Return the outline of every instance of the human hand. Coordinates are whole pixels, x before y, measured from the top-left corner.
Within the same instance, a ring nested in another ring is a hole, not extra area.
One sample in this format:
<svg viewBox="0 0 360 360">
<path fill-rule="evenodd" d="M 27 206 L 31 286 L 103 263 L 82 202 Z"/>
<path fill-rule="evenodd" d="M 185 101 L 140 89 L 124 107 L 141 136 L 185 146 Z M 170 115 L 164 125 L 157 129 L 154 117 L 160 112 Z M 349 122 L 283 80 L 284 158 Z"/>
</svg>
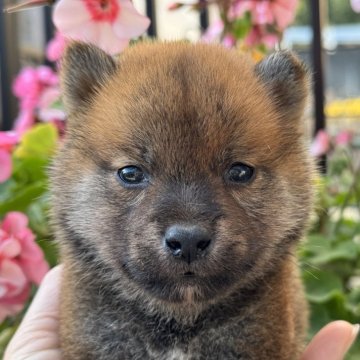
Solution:
<svg viewBox="0 0 360 360">
<path fill-rule="evenodd" d="M 4 360 L 61 360 L 60 344 L 58 331 L 59 323 L 59 298 L 60 286 L 61 266 L 57 266 L 48 273 L 44 279 L 32 303 L 19 328 L 10 342 L 5 354 Z M 301 359 L 302 360 L 342 360 L 355 339 L 359 330 L 359 325 L 352 325 L 344 321 L 335 321 L 324 327 L 313 339 L 307 347 Z"/>
<path fill-rule="evenodd" d="M 61 265 L 52 269 L 48 272 L 43 280 L 39 289 L 21 324 L 10 342 L 5 353 L 4 360 L 61 360 L 60 344 L 58 331 L 59 327 L 59 303 L 60 285 L 61 269 Z"/>
<path fill-rule="evenodd" d="M 307 347 L 301 359 L 302 360 L 342 360 L 358 335 L 359 329 L 359 325 L 352 325 L 344 321 L 334 321 L 322 328 L 315 336 Z"/>
</svg>

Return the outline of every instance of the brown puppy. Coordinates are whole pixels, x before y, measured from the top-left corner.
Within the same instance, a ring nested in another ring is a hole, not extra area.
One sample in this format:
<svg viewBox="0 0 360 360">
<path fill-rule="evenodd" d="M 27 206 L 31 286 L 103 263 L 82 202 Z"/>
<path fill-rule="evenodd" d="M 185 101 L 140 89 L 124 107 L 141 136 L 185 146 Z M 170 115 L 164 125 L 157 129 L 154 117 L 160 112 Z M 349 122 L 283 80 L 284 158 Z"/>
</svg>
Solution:
<svg viewBox="0 0 360 360">
<path fill-rule="evenodd" d="M 140 44 L 128 49 L 115 61 L 97 48 L 75 42 L 68 49 L 62 66 L 64 99 L 69 115 L 69 127 L 66 140 L 52 169 L 53 216 L 65 271 L 62 290 L 61 339 L 65 359 L 179 359 L 271 359 L 282 360 L 297 359 L 302 349 L 306 325 L 306 309 L 294 254 L 295 247 L 304 232 L 312 203 L 312 168 L 303 139 L 301 118 L 307 91 L 307 75 L 301 63 L 288 52 L 275 53 L 255 66 L 247 56 L 215 46 L 181 43 Z"/>
</svg>

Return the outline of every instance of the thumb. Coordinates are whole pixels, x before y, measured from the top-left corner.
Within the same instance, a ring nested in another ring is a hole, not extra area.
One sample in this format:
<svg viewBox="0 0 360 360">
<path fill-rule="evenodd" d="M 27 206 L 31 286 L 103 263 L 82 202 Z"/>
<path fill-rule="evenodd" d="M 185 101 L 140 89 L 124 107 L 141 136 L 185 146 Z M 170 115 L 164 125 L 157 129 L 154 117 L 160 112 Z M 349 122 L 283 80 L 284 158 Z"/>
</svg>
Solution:
<svg viewBox="0 0 360 360">
<path fill-rule="evenodd" d="M 59 304 L 60 282 L 62 266 L 56 266 L 47 273 L 42 282 L 33 301 L 20 325 L 8 346 L 3 360 L 42 359 L 51 359 L 53 360 L 60 359 L 59 350 L 59 338 L 58 334 L 59 316 Z"/>
<path fill-rule="evenodd" d="M 359 325 L 351 325 L 350 323 L 343 321 L 334 321 L 326 326 L 315 336 L 306 349 L 301 360 L 342 360 L 352 344 L 354 342 L 359 331 Z"/>
</svg>

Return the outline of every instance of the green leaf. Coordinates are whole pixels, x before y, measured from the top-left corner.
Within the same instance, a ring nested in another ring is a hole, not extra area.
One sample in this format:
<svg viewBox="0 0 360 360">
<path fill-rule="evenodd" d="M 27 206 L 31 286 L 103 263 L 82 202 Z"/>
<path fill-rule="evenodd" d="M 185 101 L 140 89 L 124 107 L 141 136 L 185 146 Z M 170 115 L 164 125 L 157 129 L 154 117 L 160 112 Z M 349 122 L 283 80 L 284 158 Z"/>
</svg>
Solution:
<svg viewBox="0 0 360 360">
<path fill-rule="evenodd" d="M 354 322 L 355 320 L 354 316 L 351 311 L 349 311 L 346 307 L 346 297 L 345 293 L 338 293 L 332 297 L 326 305 L 328 312 L 331 317 L 332 320 L 336 320 L 340 319 L 345 320 L 350 322 Z"/>
<path fill-rule="evenodd" d="M 57 109 L 64 110 L 64 105 L 62 101 L 61 102 L 61 98 L 57 99 L 54 103 L 51 104 L 51 108 Z"/>
<path fill-rule="evenodd" d="M 30 205 L 34 201 L 45 192 L 46 188 L 46 182 L 42 181 L 38 181 L 27 186 L 21 190 L 12 198 L 0 204 L 0 214 L 4 214 L 9 211 L 19 211 L 26 212 L 26 210 Z"/>
<path fill-rule="evenodd" d="M 25 158 L 29 157 L 36 158 L 43 158 L 47 159 L 53 154 L 57 146 L 58 134 L 56 129 L 53 125 L 48 123 L 49 124 L 40 124 L 35 126 L 23 135 L 20 145 L 15 149 L 14 156 L 18 158 Z"/>
<path fill-rule="evenodd" d="M 233 33 L 234 35 L 237 39 L 241 39 L 245 37 L 247 35 L 251 28 L 251 20 L 249 14 L 247 16 L 240 18 L 236 19 L 233 23 L 232 25 L 233 29 Z"/>
<path fill-rule="evenodd" d="M 355 288 L 351 289 L 346 299 L 346 303 L 345 305 L 348 310 L 352 312 L 355 316 L 360 317 L 360 288 Z"/>
<path fill-rule="evenodd" d="M 14 327 L 9 327 L 0 332 L 0 358 L 3 358 L 7 345 L 14 334 L 17 328 L 16 326 L 12 326 Z"/>
<path fill-rule="evenodd" d="M 16 188 L 17 184 L 11 177 L 10 179 L 3 183 L 0 183 L 0 203 L 7 200 L 12 194 L 12 191 Z"/>
<path fill-rule="evenodd" d="M 27 214 L 29 218 L 30 227 L 37 233 L 38 237 L 43 238 L 47 238 L 51 236 L 51 232 L 50 230 L 48 214 L 49 214 L 49 195 L 47 191 L 35 201 L 31 203 L 27 211 Z"/>
<path fill-rule="evenodd" d="M 338 234 L 336 235 L 340 236 L 341 235 L 343 239 L 349 238 L 353 237 L 353 236 L 360 227 L 359 221 L 355 218 L 355 219 L 346 218 L 342 218 L 341 223 L 338 229 Z M 356 212 L 354 209 L 354 216 L 356 216 Z"/>
<path fill-rule="evenodd" d="M 321 328 L 332 320 L 326 308 L 323 304 L 310 304 L 310 318 L 309 341 Z"/>
<path fill-rule="evenodd" d="M 359 360 L 360 358 L 360 343 L 358 339 L 353 345 L 349 351 L 349 353 L 345 356 L 345 360 Z"/>
<path fill-rule="evenodd" d="M 310 234 L 312 235 L 308 235 L 306 241 L 300 244 L 300 249 L 301 255 L 309 256 L 312 255 L 321 254 L 331 249 L 331 239 L 329 239 L 329 237 L 319 234 Z"/>
<path fill-rule="evenodd" d="M 346 301 L 346 295 L 339 293 L 332 298 L 328 301 L 323 303 L 310 303 L 310 325 L 311 323 L 309 334 L 312 337 L 325 325 L 332 321 L 341 319 L 355 324 L 359 320 L 347 309 L 345 305 Z"/>
<path fill-rule="evenodd" d="M 47 167 L 49 163 L 50 158 L 36 157 L 26 157 L 20 159 L 18 158 L 14 158 L 14 166 L 13 177 L 17 182 L 22 183 L 27 183 L 38 180 L 47 178 Z"/>
<path fill-rule="evenodd" d="M 342 293 L 343 289 L 341 279 L 336 275 L 330 272 L 327 272 L 315 269 L 311 269 L 311 271 L 307 271 L 303 272 L 303 279 L 305 283 L 306 291 L 306 296 L 308 300 L 314 303 L 324 303 L 328 301 L 337 295 Z"/>
<path fill-rule="evenodd" d="M 39 246 L 41 247 L 44 252 L 46 260 L 47 260 L 51 268 L 58 264 L 58 250 L 57 245 L 55 241 L 50 239 L 43 239 L 38 241 Z"/>
<path fill-rule="evenodd" d="M 314 265 L 321 265 L 340 260 L 355 260 L 358 255 L 358 248 L 355 243 L 350 240 L 339 244 L 337 247 L 330 250 L 327 250 L 320 254 L 311 258 L 310 262 Z"/>
</svg>

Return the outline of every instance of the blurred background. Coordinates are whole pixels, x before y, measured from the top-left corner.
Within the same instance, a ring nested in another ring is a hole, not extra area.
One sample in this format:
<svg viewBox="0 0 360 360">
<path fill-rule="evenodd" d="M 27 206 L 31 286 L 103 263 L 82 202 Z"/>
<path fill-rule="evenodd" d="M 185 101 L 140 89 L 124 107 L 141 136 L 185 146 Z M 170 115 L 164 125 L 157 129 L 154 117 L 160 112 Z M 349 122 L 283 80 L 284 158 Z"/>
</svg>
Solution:
<svg viewBox="0 0 360 360">
<path fill-rule="evenodd" d="M 298 53 L 311 71 L 311 95 L 304 119 L 308 137 L 309 151 L 318 165 L 319 174 L 313 182 L 317 192 L 317 201 L 307 236 L 298 248 L 303 280 L 311 311 L 309 338 L 329 321 L 341 319 L 360 324 L 360 0 L 199 0 L 176 2 L 165 0 L 133 0 L 134 9 L 130 11 L 137 23 L 129 33 L 121 36 L 116 47 L 100 43 L 73 29 L 70 37 L 94 43 L 115 56 L 134 42 L 150 37 L 160 39 L 216 42 L 249 53 L 256 62 L 275 49 L 291 49 Z M 70 32 L 64 26 L 64 14 L 75 21 L 78 10 L 72 12 L 72 4 L 81 2 L 73 0 L 29 0 L 25 6 L 23 2 L 0 0 L 0 9 L 11 9 L 0 13 L 0 247 L 7 241 L 16 241 L 20 251 L 12 257 L 0 257 L 0 356 L 19 323 L 39 283 L 47 270 L 58 262 L 57 250 L 48 221 L 49 200 L 47 167 L 66 133 L 66 115 L 62 106 L 58 75 L 58 63 Z M 101 24 L 106 25 L 107 17 L 102 12 L 115 3 L 120 7 L 128 0 L 93 0 L 102 16 L 96 31 L 102 32 Z M 5 259 L 20 274 L 17 280 L 8 278 L 2 269 Z M 347 359 L 351 360 L 360 359 L 360 342 L 353 347 Z M 22 265 L 23 258 L 30 259 L 32 271 Z M 25 250 L 30 243 L 32 252 L 29 256 Z M 20 5 L 21 11 L 12 11 L 15 5 Z"/>
<path fill-rule="evenodd" d="M 350 0 L 326 0 L 316 1 L 300 0 L 297 9 L 295 20 L 284 32 L 280 47 L 293 49 L 303 58 L 311 69 L 315 64 L 313 49 L 314 30 L 318 32 L 319 26 L 321 31 L 321 49 L 323 76 L 323 93 L 325 101 L 324 107 L 329 131 L 334 132 L 344 126 L 354 130 L 359 129 L 360 106 L 360 14 L 355 11 L 356 0 L 352 8 Z M 37 64 L 46 63 L 45 54 L 45 47 L 54 34 L 54 29 L 51 19 L 51 8 L 47 7 L 36 8 L 10 14 L 1 14 L 1 91 L 2 109 L 0 120 L 2 129 L 6 130 L 10 129 L 19 109 L 16 99 L 11 93 L 11 84 L 21 67 L 27 64 Z M 134 5 L 144 14 L 148 14 L 152 18 L 151 35 L 161 39 L 187 39 L 193 41 L 199 40 L 204 29 L 219 18 L 219 12 L 216 6 L 209 6 L 201 15 L 191 7 L 184 6 L 175 11 L 169 11 L 170 1 L 166 0 L 147 1 L 143 0 L 135 0 Z M 1 0 L 2 8 L 16 2 Z M 320 13 L 315 13 L 318 2 Z"/>
</svg>

